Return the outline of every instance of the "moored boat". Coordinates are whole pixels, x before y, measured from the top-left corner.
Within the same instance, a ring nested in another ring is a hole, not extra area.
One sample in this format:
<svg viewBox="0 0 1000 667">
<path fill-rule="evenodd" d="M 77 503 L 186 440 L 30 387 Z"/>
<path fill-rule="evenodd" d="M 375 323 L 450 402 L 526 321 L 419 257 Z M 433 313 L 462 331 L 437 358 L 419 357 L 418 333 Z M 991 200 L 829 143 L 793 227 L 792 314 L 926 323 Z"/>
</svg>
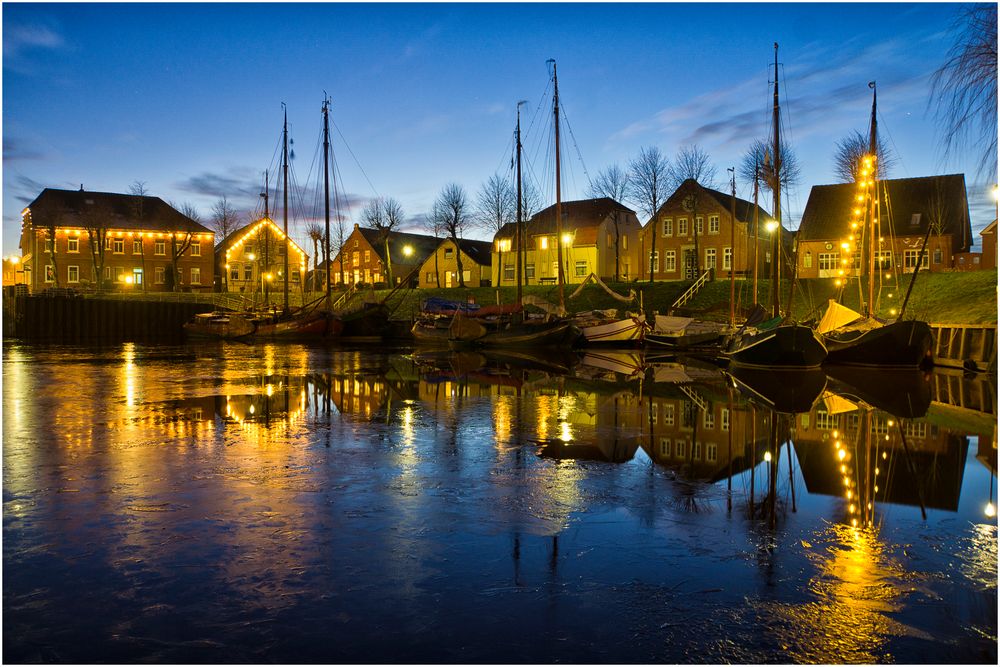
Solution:
<svg viewBox="0 0 1000 667">
<path fill-rule="evenodd" d="M 588 311 L 574 315 L 571 322 L 581 331 L 583 345 L 614 344 L 620 345 L 642 343 L 646 329 L 646 319 L 644 313 L 627 313 L 625 317 L 619 317 L 616 309 Z"/>
<path fill-rule="evenodd" d="M 219 339 L 240 339 L 252 336 L 256 329 L 256 324 L 242 314 L 230 311 L 214 311 L 210 312 L 197 314 L 182 326 L 184 331 L 188 337 Z"/>
<path fill-rule="evenodd" d="M 725 354 L 731 365 L 762 368 L 819 368 L 828 354 L 823 342 L 812 328 L 796 324 L 786 324 L 769 329 L 748 331 L 733 338 Z"/>
<path fill-rule="evenodd" d="M 722 336 L 722 324 L 688 317 L 683 317 L 655 315 L 654 324 L 644 335 L 644 342 L 651 347 L 682 348 L 711 345 L 719 341 Z"/>
</svg>

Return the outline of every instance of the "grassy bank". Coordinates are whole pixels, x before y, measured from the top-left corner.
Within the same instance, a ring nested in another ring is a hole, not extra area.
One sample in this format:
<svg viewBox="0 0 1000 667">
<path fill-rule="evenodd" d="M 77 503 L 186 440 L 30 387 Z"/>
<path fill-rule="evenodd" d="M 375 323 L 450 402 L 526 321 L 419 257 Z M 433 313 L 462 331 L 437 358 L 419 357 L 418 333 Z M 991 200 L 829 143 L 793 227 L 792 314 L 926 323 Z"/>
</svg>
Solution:
<svg viewBox="0 0 1000 667">
<path fill-rule="evenodd" d="M 928 273 L 919 275 L 904 316 L 936 323 L 973 324 L 997 322 L 997 270 L 959 273 Z M 394 319 L 411 319 L 419 310 L 421 301 L 432 295 L 454 300 L 467 300 L 470 296 L 479 304 L 513 303 L 514 288 L 477 287 L 473 288 L 429 289 L 400 291 L 390 301 Z M 616 293 L 627 294 L 633 289 L 641 297 L 644 311 L 650 315 L 654 310 L 664 314 L 676 298 L 686 290 L 690 282 L 649 282 L 609 284 Z M 828 300 L 835 297 L 837 290 L 831 279 L 800 280 L 794 295 L 793 316 L 800 321 L 821 314 Z M 707 284 L 687 306 L 690 312 L 721 321 L 728 319 L 731 284 L 724 279 Z M 571 311 L 613 308 L 639 308 L 618 302 L 598 286 L 588 284 L 576 298 L 568 299 L 578 286 L 566 286 L 567 308 Z M 898 283 L 887 283 L 882 286 L 878 315 L 891 318 L 890 309 L 899 310 L 905 296 L 909 275 Z M 738 280 L 735 287 L 737 309 L 745 312 L 753 304 L 750 282 Z M 554 303 L 558 300 L 558 289 L 553 286 L 530 286 L 523 289 L 525 294 L 536 295 Z M 843 304 L 858 309 L 859 296 L 856 284 L 852 284 L 844 293 Z M 771 281 L 761 280 L 758 287 L 759 301 L 765 305 L 770 304 Z M 782 303 L 787 303 L 792 289 L 792 282 L 782 280 Z M 379 292 L 380 299 L 389 292 Z"/>
</svg>

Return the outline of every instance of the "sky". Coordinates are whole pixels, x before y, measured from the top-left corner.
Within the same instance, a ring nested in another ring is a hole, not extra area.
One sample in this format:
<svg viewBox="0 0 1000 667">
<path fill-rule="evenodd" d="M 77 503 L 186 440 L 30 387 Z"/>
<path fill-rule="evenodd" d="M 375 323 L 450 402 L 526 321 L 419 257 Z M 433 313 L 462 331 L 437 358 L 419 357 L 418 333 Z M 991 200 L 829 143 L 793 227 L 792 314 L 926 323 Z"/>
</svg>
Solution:
<svg viewBox="0 0 1000 667">
<path fill-rule="evenodd" d="M 996 216 L 995 201 L 970 152 L 943 158 L 940 132 L 928 107 L 931 74 L 945 61 L 954 39 L 953 23 L 964 5 L 920 3 L 768 4 L 665 3 L 661 4 L 33 4 L 3 3 L 3 254 L 17 254 L 20 212 L 45 187 L 125 193 L 138 180 L 153 194 L 179 206 L 189 202 L 205 221 L 222 195 L 241 213 L 258 209 L 264 170 L 276 173 L 284 108 L 293 145 L 290 227 L 293 238 L 306 246 L 305 224 L 321 215 L 321 107 L 325 92 L 330 99 L 337 190 L 349 225 L 360 221 L 360 208 L 373 196 L 395 197 L 402 205 L 409 230 L 419 228 L 445 184 L 460 183 L 474 202 L 476 190 L 494 173 L 509 174 L 516 104 L 521 101 L 527 175 L 541 191 L 544 206 L 554 203 L 550 59 L 556 59 L 562 110 L 563 201 L 587 197 L 589 178 L 614 163 L 624 166 L 645 146 L 656 146 L 671 157 L 683 146 L 697 144 L 711 156 L 721 190 L 753 140 L 767 136 L 771 114 L 773 43 L 778 42 L 783 138 L 797 155 L 803 176 L 782 207 L 787 228 L 796 229 L 811 186 L 837 182 L 832 165 L 836 142 L 854 131 L 867 132 L 871 103 L 870 80 L 878 81 L 879 127 L 897 160 L 890 178 L 965 173 L 974 235 Z M 737 179 L 737 196 L 750 199 L 752 184 Z M 272 218 L 281 221 L 280 197 L 272 202 Z"/>
</svg>

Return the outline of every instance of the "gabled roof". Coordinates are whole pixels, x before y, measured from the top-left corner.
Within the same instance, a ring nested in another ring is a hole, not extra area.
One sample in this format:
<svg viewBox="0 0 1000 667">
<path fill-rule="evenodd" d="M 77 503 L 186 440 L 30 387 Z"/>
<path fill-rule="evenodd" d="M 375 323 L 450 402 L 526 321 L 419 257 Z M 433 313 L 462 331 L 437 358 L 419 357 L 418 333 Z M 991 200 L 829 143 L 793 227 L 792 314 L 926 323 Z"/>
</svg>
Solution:
<svg viewBox="0 0 1000 667">
<path fill-rule="evenodd" d="M 635 211 L 608 197 L 561 202 L 562 228 L 563 232 L 571 232 L 585 228 L 596 227 L 615 212 L 635 215 Z M 525 224 L 525 232 L 527 236 L 551 234 L 556 233 L 556 206 L 553 204 L 532 216 Z M 512 238 L 516 230 L 516 223 L 508 223 L 501 228 L 494 238 Z"/>
<path fill-rule="evenodd" d="M 996 218 L 991 223 L 984 228 L 980 233 L 980 235 L 995 234 L 996 232 L 998 221 Z"/>
<path fill-rule="evenodd" d="M 214 234 L 213 231 L 182 214 L 158 197 L 146 196 L 139 197 L 129 194 L 123 194 L 46 188 L 28 205 L 27 209 L 56 211 L 62 216 L 57 226 L 86 228 L 84 213 L 96 206 L 104 209 L 111 213 L 112 220 L 106 223 L 107 227 L 115 229 L 147 231 L 169 230 L 202 234 Z M 136 206 L 141 199 L 142 219 L 136 218 Z M 42 226 L 42 221 L 37 221 L 38 226 Z"/>
<path fill-rule="evenodd" d="M 661 206 L 656 215 L 657 220 L 664 214 L 664 208 L 673 207 L 680 202 L 691 187 L 697 187 L 721 207 L 727 211 L 732 209 L 732 194 L 715 190 L 704 186 L 693 179 L 686 179 Z M 738 221 L 748 222 L 752 220 L 755 205 L 751 202 L 736 197 L 735 202 L 736 217 Z M 764 220 L 770 218 L 770 214 L 757 204 L 758 217 L 762 225 Z"/>
<path fill-rule="evenodd" d="M 273 236 L 269 236 L 268 247 L 276 247 L 272 244 L 282 243 L 281 233 L 282 231 L 274 221 L 267 218 L 260 218 L 231 232 L 225 239 L 216 246 L 215 253 L 217 257 L 224 256 L 227 251 L 236 243 L 246 240 L 248 235 L 252 235 L 255 241 L 257 235 L 263 233 L 263 230 L 258 230 L 259 225 L 268 225 L 273 231 Z M 288 239 L 290 246 L 300 253 L 305 254 L 305 251 L 289 237 Z"/>
<path fill-rule="evenodd" d="M 433 253 L 442 241 L 434 236 L 413 233 L 392 231 L 388 236 L 389 247 L 392 265 L 403 264 L 422 263 L 424 258 Z M 385 248 L 380 236 L 380 230 L 373 228 L 358 227 L 357 229 L 363 236 L 383 262 L 385 261 Z M 413 247 L 413 252 L 410 256 L 406 256 L 403 251 L 406 246 Z"/>
<path fill-rule="evenodd" d="M 491 242 L 466 239 L 459 239 L 459 246 L 462 252 L 472 259 L 475 262 L 481 266 L 492 266 L 492 251 L 493 245 Z"/>
<path fill-rule="evenodd" d="M 971 227 L 965 183 L 963 173 L 936 176 L 886 180 L 879 182 L 880 191 L 886 193 L 893 233 L 897 236 L 923 236 L 932 222 L 938 217 L 942 217 L 942 233 L 957 236 L 959 246 L 966 247 L 971 243 Z M 853 218 L 854 199 L 857 189 L 854 183 L 813 186 L 799 226 L 798 237 L 802 240 L 816 240 L 839 239 L 845 235 Z M 887 221 L 882 220 L 884 231 Z"/>
</svg>

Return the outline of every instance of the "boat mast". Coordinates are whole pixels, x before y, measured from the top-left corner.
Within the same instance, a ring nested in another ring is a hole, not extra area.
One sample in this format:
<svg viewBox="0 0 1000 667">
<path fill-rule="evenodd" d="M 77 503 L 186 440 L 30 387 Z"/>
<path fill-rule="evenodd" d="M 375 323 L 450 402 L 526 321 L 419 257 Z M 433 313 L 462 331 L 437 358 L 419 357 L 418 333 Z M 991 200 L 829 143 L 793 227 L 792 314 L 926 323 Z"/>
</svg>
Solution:
<svg viewBox="0 0 1000 667">
<path fill-rule="evenodd" d="M 752 282 L 753 304 L 754 306 L 758 305 L 758 268 L 759 246 L 759 208 L 758 204 L 759 184 L 759 164 L 755 155 L 754 178 L 754 197 L 753 201 L 754 205 L 753 232 L 753 277 Z"/>
<path fill-rule="evenodd" d="M 730 328 L 735 329 L 735 239 L 736 217 L 736 200 L 735 167 L 728 170 L 732 172 L 731 183 L 731 231 L 730 264 L 729 268 L 730 278 Z"/>
<path fill-rule="evenodd" d="M 783 230 L 781 222 L 780 195 L 781 186 L 780 179 L 780 138 L 779 133 L 780 117 L 778 71 L 778 62 L 777 57 L 778 43 L 774 42 L 774 81 L 773 104 L 773 155 L 772 160 L 774 204 L 774 214 L 777 225 L 772 242 L 773 279 L 772 298 L 772 317 L 780 317 L 780 306 L 779 302 L 780 294 L 781 238 Z"/>
<path fill-rule="evenodd" d="M 560 311 L 565 311 L 564 288 L 564 276 L 562 254 L 562 232 L 561 199 L 560 156 L 558 87 L 556 64 L 555 60 L 550 60 L 553 68 L 553 79 L 554 87 L 553 106 L 555 133 L 555 172 L 556 222 L 557 272 L 559 304 Z"/>
<path fill-rule="evenodd" d="M 322 107 L 324 138 L 324 191 L 325 213 L 324 255 L 326 287 L 326 306 L 329 310 L 331 304 L 331 277 L 330 254 L 330 208 L 329 185 L 329 158 L 330 150 L 328 117 L 329 109 L 329 98 L 325 97 Z"/>
<path fill-rule="evenodd" d="M 873 90 L 873 99 L 870 125 L 869 152 L 873 163 L 872 170 L 872 180 L 875 184 L 872 196 L 871 218 L 869 228 L 868 289 L 868 296 L 864 314 L 868 316 L 872 316 L 874 309 L 874 292 L 877 239 L 877 229 L 879 221 L 879 203 L 877 149 L 877 117 L 876 104 L 877 94 L 875 81 L 871 81 L 868 86 Z"/>
<path fill-rule="evenodd" d="M 264 192 L 260 195 L 264 198 L 265 214 L 264 218 L 270 221 L 269 212 L 269 172 L 265 169 L 265 183 Z M 268 264 L 269 224 L 264 225 L 264 239 L 263 248 L 264 270 L 266 271 Z M 261 275 L 261 280 L 263 284 L 263 294 L 265 307 L 268 304 L 269 294 L 267 281 Z"/>
<path fill-rule="evenodd" d="M 284 183 L 283 192 L 283 230 L 285 249 L 283 265 L 283 282 L 284 310 L 287 312 L 289 305 L 288 274 L 288 180 L 288 145 L 287 122 L 287 109 L 282 102 L 284 110 L 283 135 L 283 179 Z"/>
<path fill-rule="evenodd" d="M 522 304 L 523 258 L 523 236 L 522 181 L 521 149 L 520 106 L 526 102 L 520 100 L 517 104 L 517 117 L 515 142 L 516 146 L 516 220 L 515 243 L 517 280 L 516 284 L 516 304 L 520 310 Z"/>
</svg>

